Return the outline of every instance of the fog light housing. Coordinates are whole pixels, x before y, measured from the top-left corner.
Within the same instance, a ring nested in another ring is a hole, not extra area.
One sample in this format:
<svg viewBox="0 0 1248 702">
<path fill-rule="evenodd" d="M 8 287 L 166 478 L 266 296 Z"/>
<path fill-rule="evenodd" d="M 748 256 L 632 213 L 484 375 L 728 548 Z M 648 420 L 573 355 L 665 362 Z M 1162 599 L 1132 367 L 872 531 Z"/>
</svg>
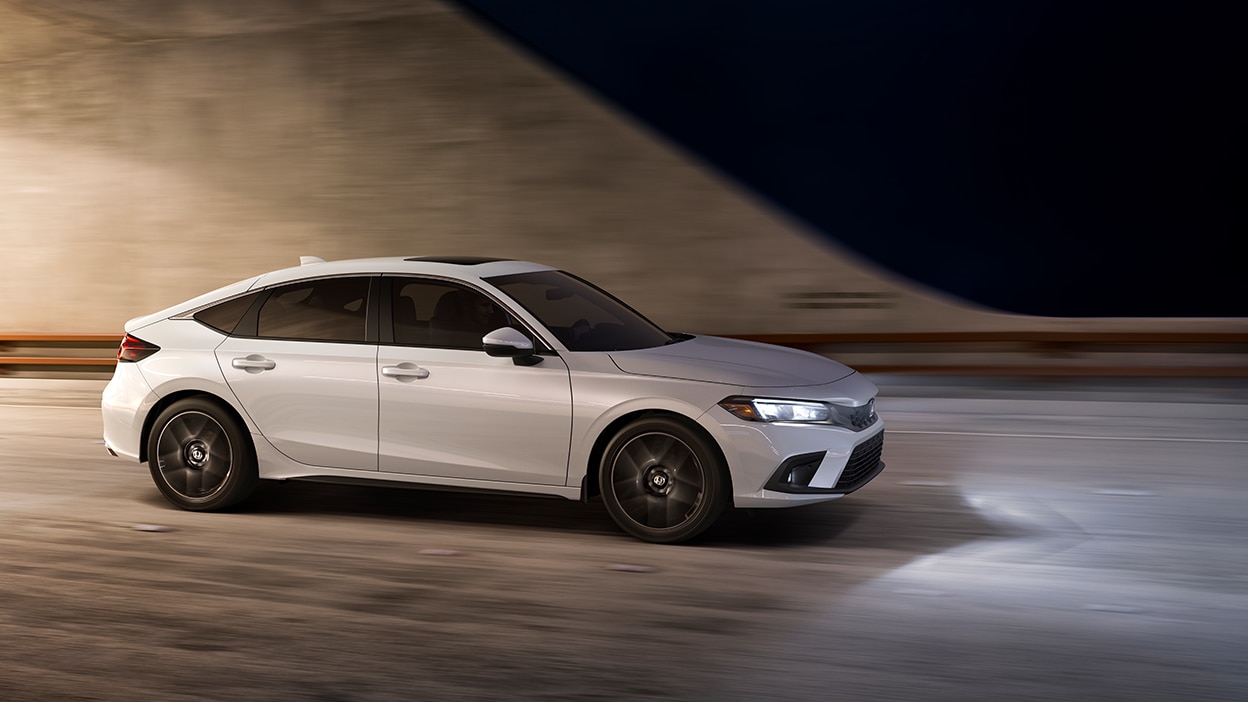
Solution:
<svg viewBox="0 0 1248 702">
<path fill-rule="evenodd" d="M 824 459 L 826 452 L 818 452 L 793 456 L 784 461 L 776 471 L 766 485 L 764 489 L 783 492 L 800 492 L 810 489 L 810 485 Z"/>
</svg>

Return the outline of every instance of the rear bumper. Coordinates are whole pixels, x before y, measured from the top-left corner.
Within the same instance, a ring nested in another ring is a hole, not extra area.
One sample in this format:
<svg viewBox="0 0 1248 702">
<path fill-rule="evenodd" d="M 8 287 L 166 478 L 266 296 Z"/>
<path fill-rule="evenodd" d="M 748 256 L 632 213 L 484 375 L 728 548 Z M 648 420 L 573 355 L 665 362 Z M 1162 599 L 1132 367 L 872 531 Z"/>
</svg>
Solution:
<svg viewBox="0 0 1248 702">
<path fill-rule="evenodd" d="M 158 399 L 134 363 L 118 363 L 112 378 L 103 391 L 101 401 L 104 446 L 111 455 L 139 461 L 141 453 L 141 439 L 143 424 L 148 412 Z"/>
</svg>

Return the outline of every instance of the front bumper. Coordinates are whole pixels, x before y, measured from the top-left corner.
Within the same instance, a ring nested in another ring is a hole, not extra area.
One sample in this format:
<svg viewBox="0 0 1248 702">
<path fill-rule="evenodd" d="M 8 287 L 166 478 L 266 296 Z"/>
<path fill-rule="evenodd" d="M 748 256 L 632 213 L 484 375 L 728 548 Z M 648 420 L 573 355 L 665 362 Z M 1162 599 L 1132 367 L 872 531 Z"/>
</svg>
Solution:
<svg viewBox="0 0 1248 702">
<path fill-rule="evenodd" d="M 829 463 L 826 451 L 793 456 L 783 462 L 764 486 L 766 490 L 786 493 L 835 495 L 839 496 L 851 493 L 873 480 L 886 467 L 881 458 L 884 442 L 884 431 L 879 431 L 865 441 L 857 445 L 849 457 L 839 469 L 833 463 Z M 833 475 L 837 476 L 833 485 L 827 485 Z"/>
<path fill-rule="evenodd" d="M 864 486 L 883 470 L 884 421 L 880 419 L 866 429 L 857 432 L 837 426 L 751 422 L 740 420 L 723 409 L 711 410 L 727 438 L 725 451 L 733 477 L 735 507 L 784 507 L 839 498 Z"/>
</svg>

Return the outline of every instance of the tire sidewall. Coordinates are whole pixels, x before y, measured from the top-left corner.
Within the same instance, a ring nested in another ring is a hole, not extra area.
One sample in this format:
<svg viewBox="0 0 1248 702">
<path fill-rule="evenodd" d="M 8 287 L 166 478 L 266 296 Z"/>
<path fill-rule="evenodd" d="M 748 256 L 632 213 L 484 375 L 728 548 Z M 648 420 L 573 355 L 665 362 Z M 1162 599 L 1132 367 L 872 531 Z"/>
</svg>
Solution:
<svg viewBox="0 0 1248 702">
<path fill-rule="evenodd" d="M 258 474 L 249 438 L 232 414 L 213 401 L 205 398 L 187 398 L 173 403 L 159 414 L 153 423 L 147 444 L 149 471 L 158 489 L 169 502 L 183 509 L 194 511 L 209 511 L 223 509 L 245 499 L 254 489 L 258 481 Z M 221 426 L 230 443 L 230 470 L 221 487 L 210 495 L 201 498 L 182 495 L 167 482 L 160 468 L 158 446 L 160 435 L 172 420 L 188 412 L 196 412 L 206 415 Z"/>
<path fill-rule="evenodd" d="M 716 521 L 726 507 L 729 482 L 724 462 L 716 446 L 699 431 L 678 420 L 667 417 L 648 417 L 636 420 L 623 428 L 607 443 L 599 468 L 599 483 L 604 503 L 610 516 L 624 531 L 641 540 L 653 543 L 676 543 L 691 539 L 702 533 Z M 667 434 L 683 442 L 694 454 L 701 465 L 703 477 L 703 495 L 693 516 L 677 526 L 666 528 L 656 528 L 637 523 L 623 509 L 614 493 L 612 475 L 615 462 L 621 451 L 635 437 L 653 433 Z"/>
</svg>

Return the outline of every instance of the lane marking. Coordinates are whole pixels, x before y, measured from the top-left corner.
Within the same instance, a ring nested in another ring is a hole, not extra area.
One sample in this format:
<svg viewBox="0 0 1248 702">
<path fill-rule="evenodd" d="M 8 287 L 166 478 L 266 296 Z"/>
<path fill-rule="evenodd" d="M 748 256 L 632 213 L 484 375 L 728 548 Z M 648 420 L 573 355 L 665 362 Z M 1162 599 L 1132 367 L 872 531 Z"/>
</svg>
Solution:
<svg viewBox="0 0 1248 702">
<path fill-rule="evenodd" d="M 1032 438 L 1074 440 L 1137 441 L 1162 442 L 1209 443 L 1248 444 L 1248 440 L 1242 439 L 1232 439 L 1173 437 L 1144 437 L 1046 434 L 1029 434 L 972 432 L 888 429 L 886 426 L 886 432 L 892 434 L 938 435 L 1007 438 Z"/>
<path fill-rule="evenodd" d="M 1113 604 L 1089 603 L 1084 606 L 1085 610 L 1101 612 L 1129 614 L 1140 613 L 1144 611 L 1142 608 L 1133 606 Z"/>
</svg>

